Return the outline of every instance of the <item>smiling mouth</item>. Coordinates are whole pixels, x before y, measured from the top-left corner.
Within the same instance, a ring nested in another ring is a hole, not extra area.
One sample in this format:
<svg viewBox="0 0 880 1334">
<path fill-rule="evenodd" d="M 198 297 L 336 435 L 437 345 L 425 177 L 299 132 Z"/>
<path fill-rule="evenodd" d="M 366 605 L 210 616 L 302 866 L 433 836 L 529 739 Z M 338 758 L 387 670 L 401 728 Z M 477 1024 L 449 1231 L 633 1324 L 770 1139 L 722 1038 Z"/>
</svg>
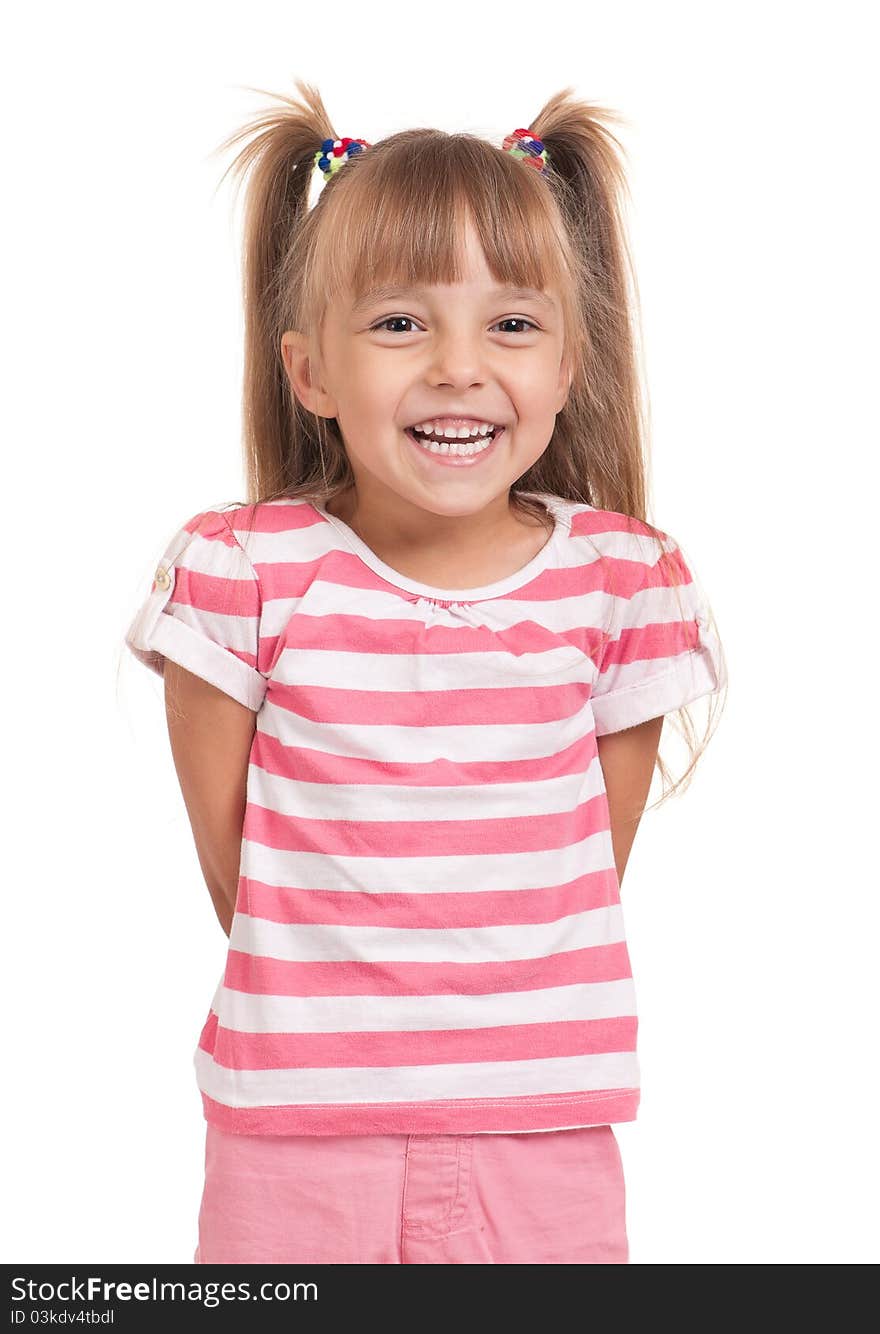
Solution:
<svg viewBox="0 0 880 1334">
<path fill-rule="evenodd" d="M 419 448 L 437 457 L 452 458 L 473 458 L 487 452 L 493 443 L 503 432 L 505 428 L 501 426 L 493 429 L 485 434 L 468 438 L 449 438 L 437 441 L 419 433 L 412 427 L 406 428 L 405 433 Z"/>
</svg>

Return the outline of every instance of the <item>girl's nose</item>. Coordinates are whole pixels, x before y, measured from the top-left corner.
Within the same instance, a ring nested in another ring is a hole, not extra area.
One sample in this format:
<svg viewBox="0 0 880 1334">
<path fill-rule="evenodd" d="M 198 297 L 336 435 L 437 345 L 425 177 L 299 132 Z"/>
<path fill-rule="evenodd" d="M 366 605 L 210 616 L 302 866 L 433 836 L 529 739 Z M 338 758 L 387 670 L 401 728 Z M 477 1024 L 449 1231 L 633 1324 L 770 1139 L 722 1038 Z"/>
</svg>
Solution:
<svg viewBox="0 0 880 1334">
<path fill-rule="evenodd" d="M 437 343 L 431 358 L 431 382 L 437 386 L 448 385 L 464 388 L 485 383 L 489 376 L 486 353 L 479 337 L 452 333 Z"/>
</svg>

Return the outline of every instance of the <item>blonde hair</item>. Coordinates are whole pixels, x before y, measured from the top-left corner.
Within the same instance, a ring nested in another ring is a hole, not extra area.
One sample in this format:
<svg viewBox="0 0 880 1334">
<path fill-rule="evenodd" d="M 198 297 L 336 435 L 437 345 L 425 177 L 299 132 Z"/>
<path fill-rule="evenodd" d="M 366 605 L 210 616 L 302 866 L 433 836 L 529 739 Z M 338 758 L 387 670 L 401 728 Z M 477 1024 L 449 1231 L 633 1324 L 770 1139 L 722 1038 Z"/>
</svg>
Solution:
<svg viewBox="0 0 880 1334">
<path fill-rule="evenodd" d="M 355 484 L 337 422 L 306 411 L 290 386 L 281 355 L 281 334 L 290 329 L 305 333 L 315 363 L 320 362 L 320 329 L 327 306 L 345 285 L 358 297 L 377 286 L 449 283 L 460 281 L 462 224 L 473 223 L 491 272 L 499 283 L 556 289 L 561 301 L 571 388 L 545 452 L 510 489 L 511 509 L 546 523 L 549 516 L 540 501 L 524 492 L 544 492 L 630 517 L 634 532 L 655 537 L 663 551 L 662 533 L 647 521 L 646 404 L 637 358 L 638 290 L 621 209 L 627 188 L 619 142 L 608 126 L 623 120 L 616 112 L 572 98 L 570 88 L 551 96 L 528 128 L 546 147 L 550 163 L 539 173 L 477 135 L 420 128 L 399 131 L 355 155 L 326 182 L 310 209 L 315 154 L 325 140 L 339 137 L 315 87 L 296 79 L 302 100 L 271 94 L 281 105 L 260 113 L 221 143 L 217 153 L 244 143 L 222 177 L 247 178 L 243 236 L 244 360 L 243 419 L 247 503 L 251 505 L 284 496 L 326 503 Z M 670 771 L 657 755 L 666 798 L 685 786 L 714 729 L 711 714 L 699 745 L 686 708 L 676 716 L 690 758 L 681 778 L 666 791 Z"/>
</svg>

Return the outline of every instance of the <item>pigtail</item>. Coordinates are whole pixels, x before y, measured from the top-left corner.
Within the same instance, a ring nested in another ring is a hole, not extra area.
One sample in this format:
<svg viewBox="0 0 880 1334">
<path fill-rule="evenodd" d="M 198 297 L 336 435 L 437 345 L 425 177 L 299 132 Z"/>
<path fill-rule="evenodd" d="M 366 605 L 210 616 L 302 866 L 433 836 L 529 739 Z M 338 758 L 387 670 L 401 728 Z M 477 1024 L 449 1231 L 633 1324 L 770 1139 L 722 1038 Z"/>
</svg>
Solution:
<svg viewBox="0 0 880 1334">
<path fill-rule="evenodd" d="M 627 123 L 616 111 L 572 98 L 570 88 L 554 95 L 541 109 L 531 128 L 548 150 L 551 184 L 578 262 L 578 283 L 583 337 L 568 404 L 559 423 L 558 443 L 551 462 L 556 471 L 569 459 L 574 467 L 583 467 L 585 434 L 588 453 L 588 503 L 647 520 L 645 415 L 637 353 L 638 293 L 623 213 L 629 194 L 624 164 L 625 152 L 611 127 Z"/>
<path fill-rule="evenodd" d="M 291 394 L 280 353 L 279 329 L 284 328 L 294 284 L 290 282 L 291 255 L 309 209 L 315 154 L 325 139 L 337 137 L 317 89 L 297 79 L 302 101 L 274 94 L 280 105 L 257 115 L 219 145 L 218 153 L 246 141 L 221 178 L 231 172 L 238 185 L 248 176 L 242 232 L 242 289 L 244 316 L 243 436 L 249 500 L 255 502 L 288 492 L 302 470 L 298 454 L 305 437 L 314 437 L 315 425 Z"/>
</svg>

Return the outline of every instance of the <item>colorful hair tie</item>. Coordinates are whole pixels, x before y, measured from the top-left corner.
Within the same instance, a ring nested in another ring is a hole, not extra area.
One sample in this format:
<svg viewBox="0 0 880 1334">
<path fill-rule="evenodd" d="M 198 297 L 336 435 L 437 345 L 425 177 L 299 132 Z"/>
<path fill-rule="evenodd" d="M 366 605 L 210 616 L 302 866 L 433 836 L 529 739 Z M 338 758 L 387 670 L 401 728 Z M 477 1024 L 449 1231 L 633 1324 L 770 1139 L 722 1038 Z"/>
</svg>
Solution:
<svg viewBox="0 0 880 1334">
<path fill-rule="evenodd" d="M 321 149 L 315 154 L 314 166 L 322 172 L 325 181 L 329 181 L 334 173 L 341 169 L 351 158 L 372 145 L 367 140 L 344 137 L 340 140 L 326 139 L 323 143 Z"/>
<path fill-rule="evenodd" d="M 314 168 L 320 172 L 326 183 L 353 157 L 373 145 L 362 138 L 344 137 L 338 140 L 327 138 L 314 157 Z M 549 165 L 548 155 L 543 143 L 524 128 L 518 128 L 504 138 L 503 149 L 535 170 L 542 171 Z"/>
<path fill-rule="evenodd" d="M 543 142 L 532 135 L 527 129 L 518 128 L 504 138 L 502 147 L 514 157 L 523 160 L 526 165 L 542 172 L 548 165 L 548 155 Z"/>
</svg>

